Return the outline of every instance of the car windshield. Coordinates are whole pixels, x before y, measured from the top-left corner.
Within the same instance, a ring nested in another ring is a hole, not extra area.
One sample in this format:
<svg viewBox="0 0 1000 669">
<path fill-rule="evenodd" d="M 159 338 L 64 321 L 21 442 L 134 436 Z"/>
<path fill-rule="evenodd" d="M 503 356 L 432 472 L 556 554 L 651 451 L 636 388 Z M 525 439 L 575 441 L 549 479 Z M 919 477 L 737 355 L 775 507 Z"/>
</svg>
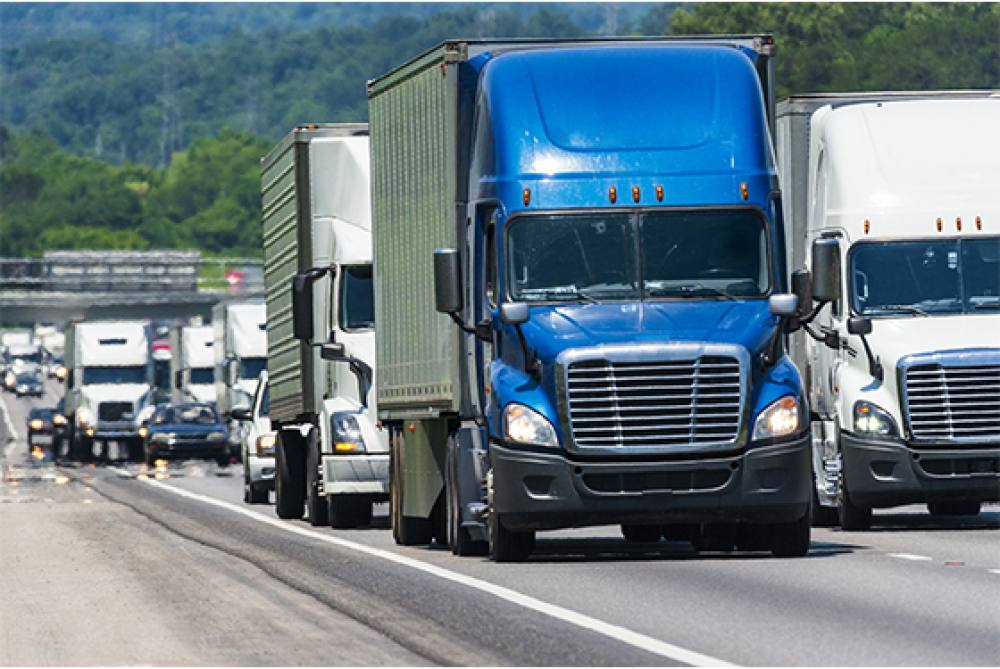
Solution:
<svg viewBox="0 0 1000 669">
<path fill-rule="evenodd" d="M 340 317 L 341 327 L 346 331 L 372 328 L 374 324 L 374 315 L 372 269 L 371 265 L 357 265 L 347 267 L 343 270 L 340 287 Z"/>
<path fill-rule="evenodd" d="M 33 371 L 28 373 L 22 373 L 17 376 L 17 381 L 20 385 L 22 383 L 29 384 L 36 384 L 40 382 L 39 378 Z"/>
<path fill-rule="evenodd" d="M 587 302 L 607 300 L 762 297 L 771 290 L 767 230 L 760 215 L 750 209 L 726 210 L 657 211 L 632 214 L 623 212 L 527 217 L 512 222 L 508 235 L 508 291 L 514 300 L 534 302 Z"/>
<path fill-rule="evenodd" d="M 38 350 L 28 353 L 12 353 L 10 357 L 11 358 L 11 362 L 19 360 L 23 362 L 37 364 L 41 362 L 41 352 Z"/>
<path fill-rule="evenodd" d="M 215 410 L 207 405 L 178 405 L 161 408 L 154 419 L 154 424 L 185 424 L 208 425 L 219 423 Z"/>
<path fill-rule="evenodd" d="M 214 373 L 213 368 L 195 368 L 190 370 L 190 384 L 210 384 L 214 383 Z"/>
<path fill-rule="evenodd" d="M 29 419 L 34 419 L 36 418 L 46 420 L 51 418 L 53 414 L 54 410 L 51 408 L 32 408 L 29 414 Z"/>
<path fill-rule="evenodd" d="M 266 369 L 267 358 L 262 357 L 249 357 L 240 359 L 240 378 L 245 379 L 257 379 L 262 371 Z"/>
<path fill-rule="evenodd" d="M 147 370 L 146 366 L 137 366 L 115 366 L 85 367 L 83 371 L 83 385 L 102 384 L 146 384 Z"/>
<path fill-rule="evenodd" d="M 919 241 L 863 242 L 853 245 L 850 256 L 853 310 L 857 313 L 866 316 L 976 313 L 1000 313 L 1000 237 L 973 239 L 954 239 Z"/>
</svg>

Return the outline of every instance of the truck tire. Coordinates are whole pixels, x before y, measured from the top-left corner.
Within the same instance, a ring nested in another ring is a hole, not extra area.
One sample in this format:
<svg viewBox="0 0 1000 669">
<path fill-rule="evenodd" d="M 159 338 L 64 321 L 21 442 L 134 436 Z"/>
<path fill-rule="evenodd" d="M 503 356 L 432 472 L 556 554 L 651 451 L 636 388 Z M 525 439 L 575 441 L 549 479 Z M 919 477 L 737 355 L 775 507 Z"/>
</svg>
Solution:
<svg viewBox="0 0 1000 669">
<path fill-rule="evenodd" d="M 352 529 L 370 525 L 372 518 L 372 502 L 366 495 L 331 495 L 327 497 L 328 516 L 330 526 L 336 529 Z"/>
<path fill-rule="evenodd" d="M 287 430 L 279 430 L 275 445 L 276 457 L 275 488 L 276 500 L 276 512 L 279 518 L 286 519 L 301 519 L 304 512 L 305 484 L 304 478 L 305 472 L 305 465 L 302 449 L 302 437 L 293 437 L 286 435 Z"/>
<path fill-rule="evenodd" d="M 269 496 L 267 488 L 256 483 L 250 482 L 245 482 L 244 487 L 244 502 L 248 504 L 267 504 L 269 501 Z"/>
<path fill-rule="evenodd" d="M 872 508 L 862 507 L 854 504 L 850 498 L 843 476 L 841 476 L 838 500 L 838 514 L 839 524 L 842 530 L 849 531 L 861 531 L 870 529 L 872 522 Z"/>
<path fill-rule="evenodd" d="M 307 451 L 305 466 L 306 484 L 306 505 L 309 523 L 314 527 L 330 525 L 327 500 L 320 492 L 321 483 L 319 471 L 321 464 L 321 458 L 318 441 L 315 437 L 305 439 L 305 444 Z"/>
<path fill-rule="evenodd" d="M 663 534 L 663 527 L 659 525 L 631 524 L 621 524 L 621 531 L 624 538 L 627 542 L 634 543 L 652 543 L 659 542 Z"/>
<path fill-rule="evenodd" d="M 806 512 L 799 520 L 788 523 L 783 523 L 772 526 L 770 546 L 771 553 L 776 557 L 802 557 L 808 553 L 810 546 L 810 513 Z"/>
<path fill-rule="evenodd" d="M 417 518 L 403 515 L 405 494 L 404 481 L 405 456 L 403 446 L 403 436 L 401 432 L 395 430 L 391 442 L 390 465 L 390 516 L 393 538 L 398 545 L 429 545 L 433 538 L 433 528 L 431 518 Z"/>
<path fill-rule="evenodd" d="M 981 503 L 976 501 L 951 501 L 947 502 L 932 502 L 927 504 L 930 514 L 936 516 L 950 516 L 979 515 L 981 508 Z"/>
<path fill-rule="evenodd" d="M 535 532 L 531 530 L 514 531 L 507 528 L 495 510 L 493 479 L 493 473 L 491 469 L 487 475 L 488 503 L 487 511 L 489 536 L 489 557 L 496 562 L 521 562 L 526 560 L 534 550 L 535 544 Z"/>
<path fill-rule="evenodd" d="M 462 527 L 461 500 L 459 495 L 458 452 L 458 441 L 455 435 L 450 435 L 448 439 L 448 446 L 446 460 L 446 470 L 447 478 L 445 486 L 447 542 L 453 554 L 460 556 L 478 556 L 487 555 L 489 548 L 488 542 L 473 540 L 468 528 Z"/>
</svg>

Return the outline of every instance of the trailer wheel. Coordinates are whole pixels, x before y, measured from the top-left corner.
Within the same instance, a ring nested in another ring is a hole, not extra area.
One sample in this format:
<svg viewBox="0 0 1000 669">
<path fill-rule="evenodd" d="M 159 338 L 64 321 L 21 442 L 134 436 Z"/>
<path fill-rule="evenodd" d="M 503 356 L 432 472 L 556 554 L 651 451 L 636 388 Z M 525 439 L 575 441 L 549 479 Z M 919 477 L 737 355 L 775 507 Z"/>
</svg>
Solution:
<svg viewBox="0 0 1000 669">
<path fill-rule="evenodd" d="M 276 498 L 276 512 L 279 518 L 286 519 L 301 519 L 303 515 L 305 494 L 304 475 L 305 464 L 302 450 L 301 437 L 288 435 L 286 430 L 279 430 L 275 444 L 276 456 L 275 488 Z"/>
<path fill-rule="evenodd" d="M 354 495 L 342 494 L 328 496 L 327 501 L 328 515 L 330 526 L 336 529 L 351 529 L 370 525 L 372 518 L 372 502 L 366 495 Z"/>
<path fill-rule="evenodd" d="M 473 540 L 468 528 L 462 527 L 461 501 L 459 496 L 458 471 L 458 442 L 454 434 L 448 437 L 448 444 L 446 460 L 446 488 L 445 492 L 446 506 L 447 542 L 453 554 L 461 556 L 484 555 L 488 553 L 489 547 L 488 542 Z"/>
<path fill-rule="evenodd" d="M 403 436 L 401 432 L 394 430 L 391 442 L 390 465 L 390 503 L 392 532 L 395 542 L 400 545 L 423 545 L 430 544 L 433 538 L 433 528 L 431 518 L 418 518 L 403 515 L 405 493 L 404 480 L 405 457 L 403 446 Z"/>
<path fill-rule="evenodd" d="M 935 516 L 950 516 L 979 515 L 981 508 L 981 503 L 976 501 L 955 501 L 953 502 L 936 502 L 928 503 L 928 509 L 930 513 Z"/>
<path fill-rule="evenodd" d="M 531 530 L 514 531 L 509 529 L 505 526 L 496 511 L 494 494 L 493 473 L 491 469 L 487 474 L 488 506 L 489 554 L 491 559 L 496 562 L 521 562 L 526 560 L 534 550 L 535 542 L 535 532 Z"/>
<path fill-rule="evenodd" d="M 633 543 L 650 543 L 659 542 L 663 534 L 663 526 L 657 525 L 621 524 L 621 530 L 622 534 L 626 541 Z"/>
<path fill-rule="evenodd" d="M 321 484 L 319 472 L 321 464 L 321 456 L 319 450 L 318 440 L 312 436 L 305 440 L 307 452 L 305 465 L 306 483 L 306 503 L 309 522 L 312 526 L 327 526 L 330 522 L 328 514 L 327 498 L 319 493 Z"/>
<path fill-rule="evenodd" d="M 771 552 L 776 557 L 801 557 L 806 555 L 810 547 L 810 515 L 807 511 L 798 521 L 773 525 L 771 529 Z"/>
</svg>

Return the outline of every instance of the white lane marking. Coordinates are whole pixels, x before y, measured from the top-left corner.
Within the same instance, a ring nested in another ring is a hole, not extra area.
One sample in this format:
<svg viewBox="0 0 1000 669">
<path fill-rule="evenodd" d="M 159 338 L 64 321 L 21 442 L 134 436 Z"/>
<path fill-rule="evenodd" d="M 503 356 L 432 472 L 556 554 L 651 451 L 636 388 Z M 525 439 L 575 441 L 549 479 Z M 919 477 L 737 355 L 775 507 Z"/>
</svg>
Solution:
<svg viewBox="0 0 1000 669">
<path fill-rule="evenodd" d="M 1000 569 L 991 569 L 990 568 L 989 573 L 1000 575 Z"/>
<path fill-rule="evenodd" d="M 722 660 L 677 646 L 631 630 L 535 598 L 517 591 L 396 553 L 293 525 L 281 520 L 268 517 L 235 504 L 192 492 L 153 480 L 147 479 L 143 482 L 174 494 L 225 509 L 262 523 L 296 534 L 392 562 L 480 591 L 525 608 L 613 639 L 650 653 L 692 666 L 737 666 Z M 106 469 L 125 476 L 133 476 L 127 471 L 113 466 Z"/>
<path fill-rule="evenodd" d="M 13 447 L 18 437 L 17 431 L 11 421 L 9 411 L 1 395 L 0 397 L 0 414 L 2 414 L 6 432 L 8 437 L 5 452 L 4 454 L 6 458 L 11 458 Z"/>
<path fill-rule="evenodd" d="M 890 553 L 889 556 L 901 559 L 915 561 L 931 561 L 933 558 L 926 556 L 904 553 Z"/>
</svg>

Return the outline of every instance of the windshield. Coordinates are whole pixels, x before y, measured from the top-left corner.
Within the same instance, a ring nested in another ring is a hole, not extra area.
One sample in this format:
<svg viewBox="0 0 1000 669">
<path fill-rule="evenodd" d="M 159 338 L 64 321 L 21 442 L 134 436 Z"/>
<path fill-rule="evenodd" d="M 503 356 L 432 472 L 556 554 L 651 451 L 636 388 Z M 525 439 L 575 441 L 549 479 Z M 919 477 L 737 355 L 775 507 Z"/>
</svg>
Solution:
<svg viewBox="0 0 1000 669">
<path fill-rule="evenodd" d="M 83 384 L 87 385 L 94 384 L 146 384 L 147 367 L 139 366 L 103 367 L 86 367 L 83 371 Z"/>
<path fill-rule="evenodd" d="M 190 384 L 210 384 L 214 383 L 214 373 L 213 368 L 193 368 L 190 372 Z"/>
<path fill-rule="evenodd" d="M 850 258 L 853 308 L 857 314 L 869 316 L 908 314 L 912 315 L 1000 312 L 1000 237 L 920 241 L 864 242 L 853 245 Z"/>
<path fill-rule="evenodd" d="M 266 358 L 262 357 L 249 357 L 240 359 L 240 379 L 257 379 L 262 371 L 266 370 Z"/>
<path fill-rule="evenodd" d="M 219 423 L 217 415 L 214 409 L 206 405 L 180 405 L 161 408 L 154 419 L 154 424 L 188 424 L 209 425 Z"/>
<path fill-rule="evenodd" d="M 575 302 L 620 299 L 764 297 L 770 290 L 770 267 L 766 229 L 763 219 L 753 209 L 662 211 L 638 213 L 594 213 L 528 217 L 512 222 L 508 235 L 508 289 L 513 300 L 552 302 L 565 301 Z"/>
<path fill-rule="evenodd" d="M 346 331 L 372 328 L 374 324 L 373 292 L 372 269 L 371 265 L 358 265 L 344 268 L 340 284 L 341 299 L 339 312 L 341 327 Z"/>
<path fill-rule="evenodd" d="M 25 362 L 37 364 L 41 362 L 41 352 L 37 350 L 29 353 L 12 353 L 10 356 L 11 362 L 19 360 Z"/>
<path fill-rule="evenodd" d="M 52 408 L 32 408 L 29 414 L 29 419 L 37 418 L 47 420 L 52 418 L 54 412 Z"/>
</svg>

